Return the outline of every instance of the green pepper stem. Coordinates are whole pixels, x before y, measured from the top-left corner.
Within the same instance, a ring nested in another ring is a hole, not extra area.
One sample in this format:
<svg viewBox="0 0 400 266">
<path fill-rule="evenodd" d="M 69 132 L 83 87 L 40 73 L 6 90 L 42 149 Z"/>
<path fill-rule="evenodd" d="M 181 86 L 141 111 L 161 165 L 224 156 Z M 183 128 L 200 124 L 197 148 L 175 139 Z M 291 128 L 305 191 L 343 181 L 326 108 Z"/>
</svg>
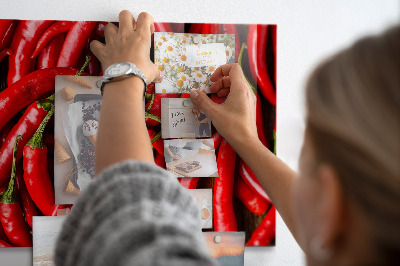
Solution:
<svg viewBox="0 0 400 266">
<path fill-rule="evenodd" d="M 153 104 L 155 97 L 155 93 L 153 93 L 151 97 L 151 100 L 149 105 L 147 109 L 145 110 L 148 112 L 149 112 Z"/>
<path fill-rule="evenodd" d="M 149 118 L 161 123 L 161 119 L 159 117 L 148 112 L 145 112 L 145 118 Z"/>
<path fill-rule="evenodd" d="M 51 104 L 51 108 L 50 110 L 42 121 L 40 125 L 35 133 L 32 138 L 28 141 L 27 145 L 33 148 L 39 148 L 43 149 L 45 146 L 43 140 L 43 133 L 45 129 L 48 122 L 54 113 L 54 106 L 55 105 Z"/>
<path fill-rule="evenodd" d="M 156 136 L 155 135 L 151 141 L 151 145 L 152 144 L 158 140 L 161 136 L 161 132 L 162 131 L 158 132 Z"/>
<path fill-rule="evenodd" d="M 10 204 L 15 203 L 15 196 L 14 187 L 16 171 L 16 164 L 17 148 L 19 140 L 24 138 L 20 135 L 19 134 L 16 138 L 14 145 L 13 153 L 12 170 L 10 179 L 9 184 L 6 190 L 2 194 L 0 202 L 6 204 Z"/>
<path fill-rule="evenodd" d="M 85 62 L 79 71 L 76 75 L 76 76 L 80 76 L 83 72 L 85 68 L 86 68 L 89 63 L 91 58 L 90 56 L 86 56 L 86 58 Z"/>
</svg>

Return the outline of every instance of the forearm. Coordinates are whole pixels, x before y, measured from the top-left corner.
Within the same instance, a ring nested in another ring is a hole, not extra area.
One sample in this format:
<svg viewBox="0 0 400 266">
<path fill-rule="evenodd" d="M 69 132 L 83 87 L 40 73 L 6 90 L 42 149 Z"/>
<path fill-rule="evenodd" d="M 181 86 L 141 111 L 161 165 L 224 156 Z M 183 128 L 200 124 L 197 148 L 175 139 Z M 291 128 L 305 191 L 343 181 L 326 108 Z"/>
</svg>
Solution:
<svg viewBox="0 0 400 266">
<path fill-rule="evenodd" d="M 96 172 L 97 174 L 107 167 L 121 161 L 131 159 L 150 162 L 154 161 L 150 140 L 147 131 L 144 118 L 143 101 L 143 81 L 138 77 L 132 77 L 121 81 L 113 82 L 105 85 L 98 134 L 98 141 L 96 151 Z"/>
<path fill-rule="evenodd" d="M 243 142 L 237 142 L 232 145 L 240 156 L 252 170 L 258 179 L 260 183 L 269 196 L 282 217 L 284 221 L 296 239 L 297 239 L 293 220 L 292 203 L 292 199 L 291 199 L 293 183 L 296 177 L 296 173 L 264 146 L 258 139 L 256 140 L 243 139 Z"/>
</svg>

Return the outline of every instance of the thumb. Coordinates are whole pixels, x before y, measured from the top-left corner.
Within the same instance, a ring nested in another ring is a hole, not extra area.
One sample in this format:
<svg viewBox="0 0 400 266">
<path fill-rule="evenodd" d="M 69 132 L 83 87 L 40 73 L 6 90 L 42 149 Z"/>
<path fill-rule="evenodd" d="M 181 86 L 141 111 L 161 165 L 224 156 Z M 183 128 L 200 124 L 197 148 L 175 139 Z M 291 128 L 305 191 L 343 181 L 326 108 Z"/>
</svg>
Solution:
<svg viewBox="0 0 400 266">
<path fill-rule="evenodd" d="M 215 103 L 203 92 L 201 92 L 197 90 L 192 90 L 190 94 L 190 97 L 193 103 L 205 112 L 211 119 L 212 121 L 212 110 L 214 109 L 215 105 Z"/>
</svg>

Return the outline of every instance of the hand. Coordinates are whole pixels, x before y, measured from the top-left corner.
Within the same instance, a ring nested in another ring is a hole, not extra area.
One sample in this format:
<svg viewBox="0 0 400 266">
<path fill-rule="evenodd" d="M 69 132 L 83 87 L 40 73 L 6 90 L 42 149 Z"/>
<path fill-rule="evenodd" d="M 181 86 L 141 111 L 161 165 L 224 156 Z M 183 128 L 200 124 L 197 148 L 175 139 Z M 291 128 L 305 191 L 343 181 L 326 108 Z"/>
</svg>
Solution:
<svg viewBox="0 0 400 266">
<path fill-rule="evenodd" d="M 211 77 L 211 81 L 214 82 L 210 88 L 211 93 L 216 93 L 221 97 L 228 96 L 225 102 L 221 104 L 214 103 L 205 93 L 198 91 L 191 91 L 191 100 L 206 113 L 219 133 L 233 146 L 242 144 L 253 138 L 258 139 L 256 124 L 256 97 L 249 86 L 243 74 L 241 67 L 237 64 L 229 64 L 217 68 Z"/>
<path fill-rule="evenodd" d="M 180 158 L 180 156 L 176 155 L 172 155 L 172 158 L 175 160 L 179 160 Z"/>
<path fill-rule="evenodd" d="M 162 79 L 162 75 L 156 66 L 156 65 L 151 62 L 150 58 L 151 36 L 154 32 L 154 20 L 150 15 L 144 12 L 140 13 L 136 23 L 130 11 L 125 10 L 120 12 L 119 17 L 119 28 L 111 23 L 107 24 L 104 31 L 105 39 L 105 44 L 95 40 L 91 42 L 90 47 L 91 50 L 101 63 L 103 70 L 106 70 L 111 64 L 122 62 L 130 62 L 135 64 L 145 75 L 148 83 L 153 82 L 160 82 Z"/>
</svg>

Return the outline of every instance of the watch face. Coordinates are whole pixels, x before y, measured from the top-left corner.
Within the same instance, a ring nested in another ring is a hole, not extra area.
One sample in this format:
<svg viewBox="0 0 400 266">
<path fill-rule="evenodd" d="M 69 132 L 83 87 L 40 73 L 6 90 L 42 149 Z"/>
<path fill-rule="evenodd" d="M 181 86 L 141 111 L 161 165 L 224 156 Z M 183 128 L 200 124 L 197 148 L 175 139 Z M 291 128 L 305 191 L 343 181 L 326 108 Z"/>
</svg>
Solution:
<svg viewBox="0 0 400 266">
<path fill-rule="evenodd" d="M 122 62 L 123 63 L 118 63 L 113 65 L 107 69 L 107 73 L 106 74 L 111 77 L 116 77 L 128 73 L 126 72 L 130 69 L 130 65 L 128 63 Z"/>
</svg>

